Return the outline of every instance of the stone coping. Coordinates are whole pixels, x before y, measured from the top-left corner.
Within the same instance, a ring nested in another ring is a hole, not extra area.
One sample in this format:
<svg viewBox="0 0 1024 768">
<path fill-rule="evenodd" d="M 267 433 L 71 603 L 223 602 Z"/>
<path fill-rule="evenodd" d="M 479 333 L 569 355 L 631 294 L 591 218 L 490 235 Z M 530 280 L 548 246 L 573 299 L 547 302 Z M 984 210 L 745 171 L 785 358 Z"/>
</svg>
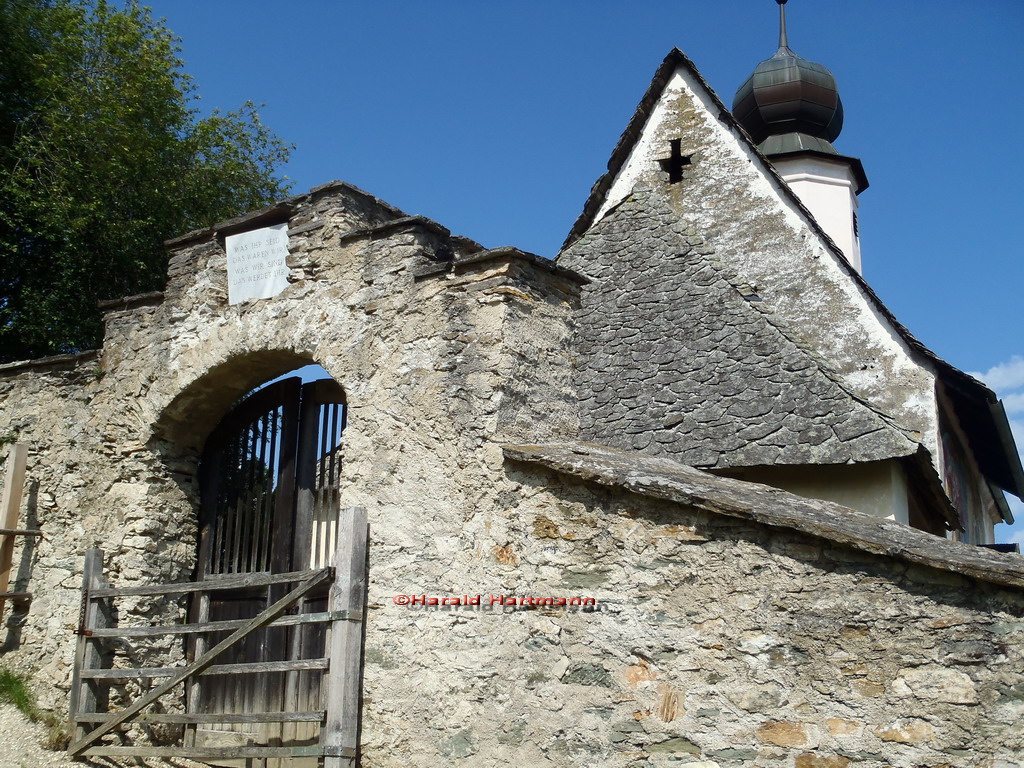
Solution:
<svg viewBox="0 0 1024 768">
<path fill-rule="evenodd" d="M 123 310 L 132 309 L 136 307 L 161 303 L 164 297 L 164 293 L 160 291 L 155 291 L 128 296 L 116 299 L 98 301 L 98 308 L 104 312 L 116 310 Z"/>
<path fill-rule="evenodd" d="M 28 369 L 36 369 L 40 368 L 77 365 L 78 363 L 100 358 L 101 350 L 88 350 L 83 352 L 49 356 L 30 360 L 16 361 L 0 365 L 0 375 L 15 373 Z"/>
<path fill-rule="evenodd" d="M 507 459 L 539 465 L 560 473 L 645 496 L 684 504 L 710 513 L 739 518 L 770 527 L 788 529 L 820 538 L 842 546 L 954 573 L 983 581 L 1020 589 L 1024 588 L 1024 559 L 1020 555 L 999 553 L 972 545 L 951 541 L 891 520 L 883 519 L 831 502 L 803 498 L 768 486 L 717 476 L 673 461 L 588 443 L 507 445 L 502 448 Z"/>
<path fill-rule="evenodd" d="M 279 215 L 284 216 L 288 215 L 303 202 L 314 196 L 335 191 L 344 191 L 365 199 L 396 217 L 406 216 L 400 209 L 349 183 L 339 180 L 335 180 L 315 187 L 307 192 L 291 196 L 275 202 L 267 206 L 215 224 L 210 227 L 198 229 L 164 241 L 166 247 L 176 249 L 197 240 L 211 239 L 219 233 L 249 224 L 260 219 Z"/>
</svg>

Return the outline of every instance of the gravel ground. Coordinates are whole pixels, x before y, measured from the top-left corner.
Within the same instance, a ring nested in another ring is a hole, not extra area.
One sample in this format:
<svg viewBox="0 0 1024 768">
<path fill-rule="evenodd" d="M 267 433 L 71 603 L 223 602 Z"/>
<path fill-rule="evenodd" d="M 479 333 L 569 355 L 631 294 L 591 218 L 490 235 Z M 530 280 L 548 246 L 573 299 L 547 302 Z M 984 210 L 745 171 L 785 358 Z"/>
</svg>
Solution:
<svg viewBox="0 0 1024 768">
<path fill-rule="evenodd" d="M 66 753 L 46 750 L 39 745 L 46 735 L 46 727 L 37 723 L 32 723 L 19 711 L 10 704 L 0 704 L 0 768 L 82 768 L 82 764 L 69 760 Z"/>
<path fill-rule="evenodd" d="M 182 759 L 166 760 L 148 759 L 144 761 L 100 760 L 76 762 L 68 758 L 66 752 L 43 749 L 39 744 L 46 736 L 46 726 L 31 722 L 19 711 L 11 705 L 0 702 L 0 768 L 83 768 L 87 766 L 103 766 L 107 768 L 118 768 L 122 766 L 132 766 L 136 768 L 141 765 L 165 768 L 208 768 L 204 764 Z"/>
</svg>

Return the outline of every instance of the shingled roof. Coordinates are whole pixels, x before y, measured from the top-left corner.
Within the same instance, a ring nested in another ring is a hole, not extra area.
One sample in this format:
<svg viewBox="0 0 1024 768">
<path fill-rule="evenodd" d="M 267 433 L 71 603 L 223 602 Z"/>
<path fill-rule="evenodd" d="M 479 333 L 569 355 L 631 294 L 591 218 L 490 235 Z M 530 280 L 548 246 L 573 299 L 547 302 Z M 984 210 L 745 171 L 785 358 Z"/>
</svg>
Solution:
<svg viewBox="0 0 1024 768">
<path fill-rule="evenodd" d="M 908 347 L 936 369 L 942 382 L 949 388 L 954 408 L 967 434 L 968 440 L 986 477 L 996 485 L 1024 499 L 1024 468 L 1017 452 L 1004 408 L 995 393 L 985 385 L 941 358 L 922 343 L 900 322 L 846 258 L 739 123 L 689 58 L 675 47 L 664 59 L 609 158 L 607 172 L 597 179 L 581 212 L 563 244 L 564 253 L 593 225 L 614 182 L 627 163 L 674 72 L 681 68 L 689 74 L 714 105 L 719 120 L 726 124 L 774 182 L 779 194 L 801 213 L 804 219 L 872 308 L 880 314 Z"/>
<path fill-rule="evenodd" d="M 578 389 L 584 438 L 615 447 L 668 456 L 693 467 L 710 468 L 787 464 L 843 464 L 909 456 L 919 449 L 915 439 L 845 389 L 836 375 L 774 320 L 754 293 L 727 274 L 657 191 L 635 191 L 562 255 L 559 263 L 583 273 L 593 282 L 586 287 L 577 331 Z"/>
</svg>

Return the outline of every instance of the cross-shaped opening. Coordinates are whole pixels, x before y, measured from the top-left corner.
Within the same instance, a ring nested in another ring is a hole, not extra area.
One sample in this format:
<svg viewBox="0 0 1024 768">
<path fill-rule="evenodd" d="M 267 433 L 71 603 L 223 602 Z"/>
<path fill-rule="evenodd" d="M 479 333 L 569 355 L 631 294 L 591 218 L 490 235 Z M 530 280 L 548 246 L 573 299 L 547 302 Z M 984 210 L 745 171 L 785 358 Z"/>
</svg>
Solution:
<svg viewBox="0 0 1024 768">
<path fill-rule="evenodd" d="M 669 179 L 669 183 L 676 183 L 683 180 L 683 168 L 692 164 L 691 155 L 683 155 L 681 152 L 681 139 L 670 139 L 670 158 L 658 159 L 662 169 L 668 173 Z"/>
</svg>

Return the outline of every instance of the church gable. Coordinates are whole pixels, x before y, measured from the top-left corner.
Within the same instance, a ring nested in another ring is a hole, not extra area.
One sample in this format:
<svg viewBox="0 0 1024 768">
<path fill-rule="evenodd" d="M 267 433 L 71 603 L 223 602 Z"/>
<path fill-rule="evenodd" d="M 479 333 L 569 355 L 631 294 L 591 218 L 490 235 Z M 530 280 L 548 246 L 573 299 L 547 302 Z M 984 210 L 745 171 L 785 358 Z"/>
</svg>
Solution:
<svg viewBox="0 0 1024 768">
<path fill-rule="evenodd" d="M 711 250 L 698 242 L 658 191 L 637 190 L 613 209 L 562 255 L 562 263 L 583 268 L 592 282 L 586 286 L 577 331 L 580 411 L 585 440 L 667 456 L 693 467 L 719 468 L 761 465 L 834 464 L 875 461 L 912 455 L 919 445 L 884 416 L 850 394 L 832 372 L 775 323 L 755 290 L 730 282 Z"/>
<path fill-rule="evenodd" d="M 771 307 L 801 339 L 835 370 L 849 390 L 895 418 L 902 427 L 920 435 L 933 454 L 938 443 L 934 401 L 934 373 L 931 365 L 914 358 L 905 330 L 897 326 L 817 223 L 745 134 L 687 57 L 675 49 L 664 61 L 611 158 L 608 173 L 598 181 L 567 241 L 568 247 L 604 217 L 612 207 L 642 185 L 660 190 L 679 218 L 691 225 L 723 264 L 756 289 L 765 306 Z M 571 267 L 586 272 L 582 264 L 574 260 Z"/>
</svg>

